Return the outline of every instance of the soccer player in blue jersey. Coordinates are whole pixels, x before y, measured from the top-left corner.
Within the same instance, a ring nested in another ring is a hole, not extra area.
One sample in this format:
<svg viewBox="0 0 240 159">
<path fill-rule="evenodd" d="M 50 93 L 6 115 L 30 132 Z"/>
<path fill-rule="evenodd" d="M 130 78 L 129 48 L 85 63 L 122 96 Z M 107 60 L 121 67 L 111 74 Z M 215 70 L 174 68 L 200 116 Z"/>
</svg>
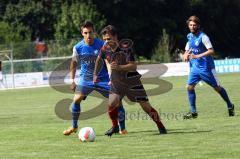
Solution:
<svg viewBox="0 0 240 159">
<path fill-rule="evenodd" d="M 100 50 L 105 43 L 101 40 L 94 37 L 94 26 L 90 21 L 86 21 L 81 28 L 81 33 L 84 39 L 79 42 L 73 47 L 73 55 L 72 60 L 70 66 L 70 77 L 72 82 L 71 89 L 76 92 L 73 99 L 72 108 L 72 127 L 67 129 L 62 133 L 65 135 L 69 135 L 74 132 L 76 133 L 78 128 L 78 120 L 80 115 L 81 109 L 80 105 L 81 101 L 86 99 L 86 98 L 93 90 L 97 91 L 103 95 L 104 97 L 108 98 L 110 86 L 108 85 L 109 81 L 109 76 L 107 70 L 106 65 L 103 65 L 97 78 L 101 82 L 93 83 L 93 73 L 95 65 L 95 62 Z M 119 111 L 120 117 L 119 124 L 120 130 L 124 131 L 125 129 L 125 112 L 122 104 Z M 80 78 L 77 85 L 74 80 L 76 71 L 78 65 L 80 65 Z"/>
<path fill-rule="evenodd" d="M 188 79 L 188 84 L 187 88 L 190 107 L 190 112 L 184 115 L 184 119 L 190 119 L 197 118 L 198 114 L 196 108 L 196 100 L 195 87 L 198 82 L 202 80 L 215 89 L 220 95 L 227 105 L 229 116 L 234 116 L 235 114 L 234 110 L 234 106 L 230 100 L 226 91 L 222 86 L 220 86 L 216 78 L 215 66 L 214 61 L 212 55 L 214 54 L 214 50 L 209 38 L 205 33 L 200 30 L 200 19 L 196 16 L 191 16 L 187 21 L 188 29 L 189 27 L 190 32 L 187 36 L 188 41 L 185 48 L 186 51 L 184 55 L 184 61 L 189 61 L 190 65 L 190 71 Z"/>
</svg>

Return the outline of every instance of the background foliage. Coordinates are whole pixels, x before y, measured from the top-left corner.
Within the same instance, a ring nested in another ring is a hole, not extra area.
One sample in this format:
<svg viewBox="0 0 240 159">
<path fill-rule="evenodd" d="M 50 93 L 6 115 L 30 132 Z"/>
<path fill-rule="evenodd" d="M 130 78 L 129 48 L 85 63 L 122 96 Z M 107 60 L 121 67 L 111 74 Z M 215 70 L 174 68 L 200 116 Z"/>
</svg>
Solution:
<svg viewBox="0 0 240 159">
<path fill-rule="evenodd" d="M 46 41 L 50 45 L 55 44 L 50 48 L 57 47 L 59 52 L 51 52 L 50 54 L 60 56 L 60 55 L 71 54 L 71 48 L 76 38 L 81 39 L 79 27 L 83 21 L 87 19 L 93 21 L 95 25 L 98 33 L 104 25 L 111 24 L 115 25 L 118 29 L 121 37 L 126 37 L 134 40 L 136 53 L 139 57 L 144 57 L 150 59 L 158 59 L 156 50 L 160 48 L 163 34 L 170 39 L 169 46 L 164 46 L 164 48 L 168 48 L 169 54 L 172 57 L 177 50 L 183 50 L 186 42 L 186 35 L 188 32 L 185 22 L 190 15 L 198 15 L 202 21 L 202 28 L 210 37 L 219 58 L 230 57 L 238 57 L 239 49 L 238 44 L 240 41 L 240 32 L 238 31 L 240 27 L 240 4 L 239 0 L 224 0 L 220 1 L 214 0 L 133 0 L 107 0 L 103 1 L 93 0 L 64 0 L 60 1 L 46 0 L 1 0 L 0 5 L 0 43 L 7 45 L 25 41 L 32 42 L 37 39 Z M 30 58 L 34 56 L 25 51 L 18 51 L 13 53 L 15 58 Z M 169 62 L 168 58 L 165 60 L 160 58 L 160 62 Z M 63 45 L 63 41 L 72 41 L 68 43 Z M 27 50 L 17 48 L 14 50 Z M 163 50 L 161 54 L 166 54 Z M 173 61 L 174 58 L 169 58 Z"/>
</svg>

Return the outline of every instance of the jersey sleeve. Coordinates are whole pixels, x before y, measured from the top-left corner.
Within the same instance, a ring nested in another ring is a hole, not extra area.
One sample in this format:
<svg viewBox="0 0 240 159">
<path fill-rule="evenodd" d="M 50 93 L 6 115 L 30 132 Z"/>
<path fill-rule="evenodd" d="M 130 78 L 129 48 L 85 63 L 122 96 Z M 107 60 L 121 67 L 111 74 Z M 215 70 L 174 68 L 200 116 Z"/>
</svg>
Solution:
<svg viewBox="0 0 240 159">
<path fill-rule="evenodd" d="M 1 70 L 0 73 L 0 80 L 3 80 L 3 75 Z"/>
<path fill-rule="evenodd" d="M 75 47 L 73 47 L 73 49 L 72 60 L 77 62 L 77 55 L 78 57 L 77 51 Z"/>
<path fill-rule="evenodd" d="M 188 51 L 190 49 L 189 46 L 189 42 L 187 42 L 185 47 L 185 51 Z"/>
<path fill-rule="evenodd" d="M 203 35 L 202 37 L 202 41 L 204 45 L 207 49 L 209 49 L 213 48 L 213 47 L 209 38 L 207 35 Z"/>
</svg>

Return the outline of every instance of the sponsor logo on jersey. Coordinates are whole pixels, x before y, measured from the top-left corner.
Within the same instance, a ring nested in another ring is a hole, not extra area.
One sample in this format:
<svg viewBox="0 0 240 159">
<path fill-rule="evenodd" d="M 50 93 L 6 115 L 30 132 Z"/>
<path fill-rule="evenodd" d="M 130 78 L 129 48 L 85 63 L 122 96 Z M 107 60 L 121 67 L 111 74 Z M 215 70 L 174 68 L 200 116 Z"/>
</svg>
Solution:
<svg viewBox="0 0 240 159">
<path fill-rule="evenodd" d="M 198 46 L 199 46 L 200 41 L 199 43 L 198 39 L 196 42 L 195 40 L 195 45 Z"/>
</svg>

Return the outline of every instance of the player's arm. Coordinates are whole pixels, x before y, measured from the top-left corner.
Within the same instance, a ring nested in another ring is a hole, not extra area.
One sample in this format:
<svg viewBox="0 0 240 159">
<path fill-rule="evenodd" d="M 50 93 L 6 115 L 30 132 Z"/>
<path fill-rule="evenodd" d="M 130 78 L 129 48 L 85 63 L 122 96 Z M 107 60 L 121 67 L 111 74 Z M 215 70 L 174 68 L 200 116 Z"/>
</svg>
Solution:
<svg viewBox="0 0 240 159">
<path fill-rule="evenodd" d="M 104 60 L 106 65 L 109 76 L 110 78 L 111 75 L 111 71 L 112 73 L 111 68 L 109 61 L 106 59 Z"/>
<path fill-rule="evenodd" d="M 137 67 L 137 64 L 136 64 L 134 55 L 132 49 L 127 50 L 129 51 L 129 55 L 127 60 L 128 62 L 127 64 L 123 65 L 117 65 L 115 62 L 111 63 L 111 69 L 113 69 L 121 71 L 136 71 Z"/>
<path fill-rule="evenodd" d="M 72 60 L 70 64 L 70 73 L 71 87 L 70 85 L 71 90 L 75 91 L 76 85 L 75 80 L 74 82 L 77 65 L 77 62 L 73 60 Z"/>
<path fill-rule="evenodd" d="M 70 65 L 70 73 L 71 87 L 70 85 L 71 90 L 75 91 L 76 85 L 75 81 L 74 81 L 77 68 L 77 52 L 75 48 L 73 48 L 73 52 L 72 59 Z"/>
<path fill-rule="evenodd" d="M 197 55 L 191 54 L 190 58 L 196 59 L 194 58 L 199 58 L 212 55 L 214 54 L 214 52 L 213 48 L 208 49 L 207 51 Z"/>
<path fill-rule="evenodd" d="M 104 64 L 103 61 L 102 56 L 101 58 L 101 54 L 99 54 L 96 60 L 95 65 L 95 66 L 93 74 L 93 83 L 97 83 L 98 81 L 97 82 L 98 75 L 101 69 L 103 64 Z"/>
<path fill-rule="evenodd" d="M 124 65 L 119 65 L 115 62 L 112 62 L 111 65 L 110 64 L 112 70 L 125 71 L 136 71 L 137 67 L 137 65 L 135 61 L 129 61 L 128 64 Z"/>
<path fill-rule="evenodd" d="M 184 54 L 183 55 L 183 60 L 184 62 L 188 62 L 189 60 L 189 58 L 191 54 L 191 49 L 189 48 L 189 44 L 188 41 L 185 47 L 185 51 L 186 50 Z"/>
<path fill-rule="evenodd" d="M 208 36 L 206 35 L 205 34 L 202 38 L 202 41 L 204 45 L 207 49 L 208 50 L 200 54 L 196 55 L 191 54 L 191 58 L 195 59 L 193 58 L 199 58 L 212 55 L 214 54 L 214 50 L 210 40 Z"/>
</svg>

